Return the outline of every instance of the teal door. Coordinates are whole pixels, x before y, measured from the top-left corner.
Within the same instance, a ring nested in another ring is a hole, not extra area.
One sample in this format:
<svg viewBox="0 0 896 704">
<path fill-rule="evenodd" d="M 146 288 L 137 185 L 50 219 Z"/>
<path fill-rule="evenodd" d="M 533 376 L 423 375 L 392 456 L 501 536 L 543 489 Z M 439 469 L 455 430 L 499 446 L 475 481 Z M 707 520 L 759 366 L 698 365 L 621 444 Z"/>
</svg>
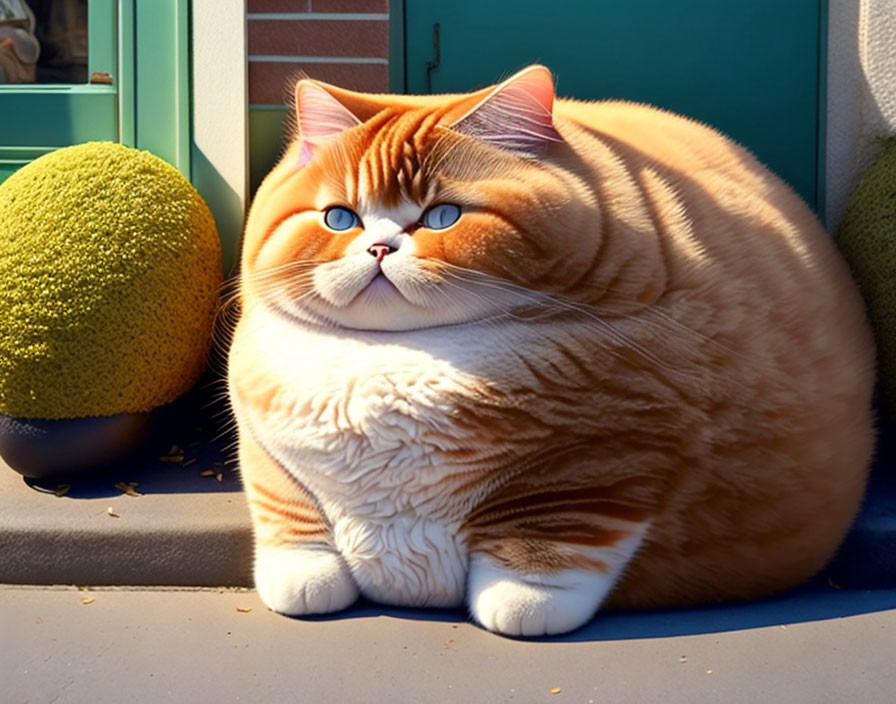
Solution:
<svg viewBox="0 0 896 704">
<path fill-rule="evenodd" d="M 821 210 L 820 103 L 822 97 L 825 0 L 750 0 L 744 3 L 715 0 L 564 0 L 547 3 L 537 0 L 405 0 L 403 7 L 393 2 L 394 21 L 403 9 L 403 33 L 393 32 L 393 52 L 404 50 L 404 70 L 393 73 L 396 90 L 418 93 L 460 92 L 490 84 L 531 63 L 544 63 L 555 74 L 558 95 L 583 99 L 617 98 L 645 102 L 696 118 L 719 129 L 751 149 L 768 166 L 790 183 L 813 208 Z M 402 56 L 393 53 L 393 63 L 401 63 Z"/>
</svg>

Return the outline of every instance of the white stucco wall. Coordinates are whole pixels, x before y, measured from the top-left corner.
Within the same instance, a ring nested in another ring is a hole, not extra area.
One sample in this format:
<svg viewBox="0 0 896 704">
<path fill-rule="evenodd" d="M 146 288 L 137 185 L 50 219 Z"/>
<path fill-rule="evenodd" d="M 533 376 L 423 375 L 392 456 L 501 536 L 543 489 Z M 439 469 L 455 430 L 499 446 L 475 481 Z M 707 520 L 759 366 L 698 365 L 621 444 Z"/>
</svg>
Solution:
<svg viewBox="0 0 896 704">
<path fill-rule="evenodd" d="M 829 0 L 826 144 L 826 223 L 832 231 L 839 221 L 859 178 L 878 151 L 877 137 L 896 134 L 896 0 Z"/>
<path fill-rule="evenodd" d="M 193 0 L 192 7 L 192 74 L 193 130 L 192 181 L 203 196 L 214 214 L 224 250 L 225 268 L 233 263 L 242 229 L 248 193 L 249 162 L 248 157 L 248 125 L 246 0 Z"/>
</svg>

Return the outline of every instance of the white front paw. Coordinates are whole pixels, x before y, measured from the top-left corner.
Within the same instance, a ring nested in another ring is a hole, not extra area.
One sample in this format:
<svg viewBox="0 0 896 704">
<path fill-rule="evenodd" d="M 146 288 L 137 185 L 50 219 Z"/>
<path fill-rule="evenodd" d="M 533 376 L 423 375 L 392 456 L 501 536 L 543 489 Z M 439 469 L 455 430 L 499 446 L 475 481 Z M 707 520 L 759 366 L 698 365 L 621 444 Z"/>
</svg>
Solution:
<svg viewBox="0 0 896 704">
<path fill-rule="evenodd" d="M 259 547 L 256 554 L 255 567 L 255 585 L 261 599 L 271 610 L 287 615 L 304 615 L 328 613 L 346 608 L 358 598 L 359 590 L 340 555 L 331 547 L 323 545 L 286 548 Z"/>
<path fill-rule="evenodd" d="M 612 583 L 607 575 L 583 570 L 564 570 L 554 574 L 542 575 L 524 575 L 496 565 L 482 555 L 472 557 L 468 581 L 468 601 L 473 618 L 485 628 L 501 634 L 513 636 L 535 636 L 565 633 L 585 624 L 594 614 Z"/>
</svg>

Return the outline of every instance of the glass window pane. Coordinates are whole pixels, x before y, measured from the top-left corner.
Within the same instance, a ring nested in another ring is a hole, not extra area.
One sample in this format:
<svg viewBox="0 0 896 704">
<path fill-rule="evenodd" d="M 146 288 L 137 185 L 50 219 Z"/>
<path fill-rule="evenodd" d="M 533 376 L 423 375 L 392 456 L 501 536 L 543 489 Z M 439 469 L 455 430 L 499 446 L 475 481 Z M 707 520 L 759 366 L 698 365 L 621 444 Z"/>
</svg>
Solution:
<svg viewBox="0 0 896 704">
<path fill-rule="evenodd" d="M 87 56 L 88 52 L 87 13 L 88 0 L 0 0 L 0 83 L 66 83 L 75 84 L 87 82 Z"/>
</svg>

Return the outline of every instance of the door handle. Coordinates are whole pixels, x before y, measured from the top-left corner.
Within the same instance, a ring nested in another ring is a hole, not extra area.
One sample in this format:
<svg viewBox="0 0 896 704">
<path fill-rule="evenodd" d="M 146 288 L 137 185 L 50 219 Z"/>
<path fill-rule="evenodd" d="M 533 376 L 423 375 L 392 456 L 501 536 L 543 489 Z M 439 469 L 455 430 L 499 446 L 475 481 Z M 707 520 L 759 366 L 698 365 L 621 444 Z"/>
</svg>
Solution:
<svg viewBox="0 0 896 704">
<path fill-rule="evenodd" d="M 426 76 L 427 92 L 432 95 L 432 72 L 438 69 L 440 64 L 440 23 L 433 24 L 433 59 L 426 62 L 425 66 L 426 70 Z"/>
</svg>

